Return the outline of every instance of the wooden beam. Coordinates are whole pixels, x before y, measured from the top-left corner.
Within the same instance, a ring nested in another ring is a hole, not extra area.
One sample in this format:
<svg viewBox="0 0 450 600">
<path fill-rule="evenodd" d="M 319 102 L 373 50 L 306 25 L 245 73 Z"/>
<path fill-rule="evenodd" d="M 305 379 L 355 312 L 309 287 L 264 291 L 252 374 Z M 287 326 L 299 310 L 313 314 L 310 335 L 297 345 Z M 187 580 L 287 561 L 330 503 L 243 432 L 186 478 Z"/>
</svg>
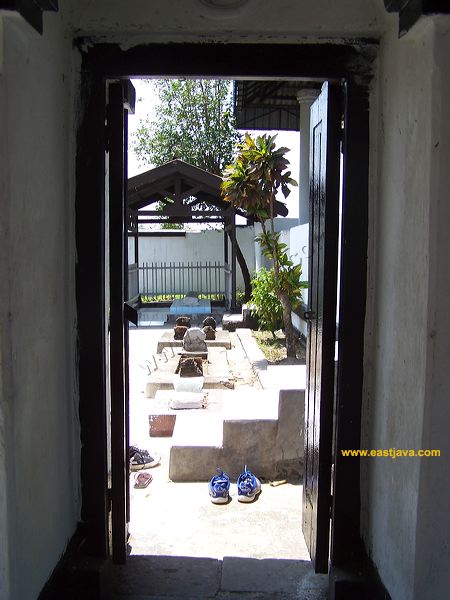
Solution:
<svg viewBox="0 0 450 600">
<path fill-rule="evenodd" d="M 111 432 L 112 512 L 112 544 L 113 560 L 115 564 L 124 564 L 126 560 L 126 527 L 127 469 L 128 465 L 126 444 L 125 371 L 124 365 L 125 343 L 123 315 L 124 299 L 124 219 L 125 209 L 124 186 L 124 168 L 125 164 L 124 147 L 124 130 L 125 126 L 124 93 L 121 83 L 114 83 L 109 86 L 109 102 L 107 116 L 109 135 L 109 233 L 110 299 L 109 303 L 110 355 Z"/>
<path fill-rule="evenodd" d="M 385 9 L 389 12 L 399 12 L 404 4 L 408 1 L 406 0 L 384 0 Z"/>
<path fill-rule="evenodd" d="M 349 82 L 346 87 L 344 114 L 345 129 L 342 216 L 341 266 L 339 310 L 339 333 L 338 342 L 339 354 L 337 383 L 334 486 L 333 525 L 331 548 L 332 564 L 343 567 L 360 559 L 360 462 L 358 458 L 342 458 L 341 449 L 360 448 L 363 374 L 364 339 L 367 281 L 368 198 L 369 140 L 369 110 L 368 89 Z"/>
<path fill-rule="evenodd" d="M 57 12 L 58 10 L 58 0 L 34 0 L 35 3 L 38 4 L 43 11 L 53 11 Z"/>
<path fill-rule="evenodd" d="M 16 3 L 17 7 L 16 9 L 22 16 L 39 34 L 43 34 L 43 12 L 41 8 L 32 0 L 18 0 Z"/>
<path fill-rule="evenodd" d="M 237 289 L 236 280 L 237 282 L 236 273 L 237 264 L 236 231 L 236 223 L 235 212 L 233 207 L 231 207 L 230 212 L 231 226 L 230 230 L 231 248 L 231 309 L 236 309 L 236 293 Z"/>
<path fill-rule="evenodd" d="M 370 80 L 378 43 L 376 39 L 352 40 L 347 44 L 320 43 L 302 44 L 247 44 L 245 50 L 246 60 L 242 61 L 242 46 L 238 44 L 197 43 L 147 44 L 124 49 L 117 43 L 92 44 L 91 40 L 80 37 L 75 41 L 83 56 L 85 68 L 114 77 L 130 77 L 147 76 L 162 77 L 188 75 L 233 78 L 263 76 L 268 79 L 290 78 L 303 79 L 339 79 L 343 77 L 358 77 L 361 82 Z M 265 56 L 263 66 L 261 62 L 261 56 Z M 181 65 L 180 56 L 184 59 Z"/>
<path fill-rule="evenodd" d="M 167 215 L 174 216 L 181 218 L 185 217 L 185 213 L 181 210 L 180 213 L 165 211 L 146 211 L 139 211 L 138 216 L 163 216 Z M 198 216 L 198 220 L 204 216 L 207 218 L 214 216 L 221 217 L 225 217 L 225 211 L 218 211 L 208 210 L 203 211 L 197 210 L 199 211 L 189 211 L 188 215 Z M 174 207 L 178 209 L 180 207 Z M 141 222 L 140 218 L 138 222 Z"/>
<path fill-rule="evenodd" d="M 24 19 L 39 33 L 43 34 L 43 11 L 58 11 L 58 0 L 0 0 L 0 10 L 7 10 L 19 12 Z"/>
<path fill-rule="evenodd" d="M 196 219 L 191 217 L 187 218 L 181 217 L 179 218 L 175 217 L 171 217 L 168 219 L 144 219 L 139 221 L 139 224 L 148 224 L 155 223 L 161 225 L 165 223 L 177 223 L 181 224 L 190 223 L 222 223 L 224 219 L 218 218 L 208 218 Z"/>
<path fill-rule="evenodd" d="M 450 2 L 447 0 L 384 0 L 385 9 L 389 12 L 395 12 L 399 13 L 399 37 L 404 36 L 419 19 L 422 15 L 439 14 L 450 14 Z"/>
<path fill-rule="evenodd" d="M 76 196 L 76 289 L 79 368 L 79 411 L 81 434 L 81 519 L 86 537 L 84 547 L 86 554 L 104 557 L 108 556 L 108 506 L 109 502 L 107 468 L 107 419 L 106 362 L 105 273 L 105 188 L 104 165 L 105 139 L 105 86 L 103 78 L 94 77 L 84 71 L 82 75 L 82 88 L 84 92 L 84 110 L 77 134 L 76 175 L 77 179 Z M 86 222 L 92 227 L 92 234 L 86 235 Z"/>
<path fill-rule="evenodd" d="M 224 263 L 227 264 L 228 264 L 229 257 L 228 246 L 228 235 L 224 227 Z"/>
</svg>

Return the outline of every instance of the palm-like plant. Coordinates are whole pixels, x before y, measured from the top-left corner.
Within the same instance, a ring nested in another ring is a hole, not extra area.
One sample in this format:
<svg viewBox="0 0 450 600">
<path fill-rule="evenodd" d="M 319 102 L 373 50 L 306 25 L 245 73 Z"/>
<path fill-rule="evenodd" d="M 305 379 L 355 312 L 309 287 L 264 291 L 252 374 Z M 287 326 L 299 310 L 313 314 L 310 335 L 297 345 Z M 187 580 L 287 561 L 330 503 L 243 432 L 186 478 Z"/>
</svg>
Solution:
<svg viewBox="0 0 450 600">
<path fill-rule="evenodd" d="M 286 253 L 287 247 L 280 243 L 279 236 L 274 230 L 275 202 L 276 194 L 280 189 L 286 199 L 290 192 L 289 186 L 298 185 L 287 169 L 289 162 L 285 155 L 289 151 L 286 147 L 276 148 L 275 142 L 276 136 L 264 135 L 253 138 L 247 133 L 242 143 L 238 145 L 238 153 L 234 163 L 224 169 L 222 188 L 223 198 L 235 206 L 244 209 L 261 223 L 262 234 L 257 238 L 262 247 L 264 253 L 273 263 L 275 292 L 282 306 L 287 352 L 287 356 L 295 356 L 295 336 L 291 319 L 293 286 L 298 289 L 300 267 L 293 265 Z M 266 220 L 270 220 L 270 230 L 267 231 Z"/>
</svg>

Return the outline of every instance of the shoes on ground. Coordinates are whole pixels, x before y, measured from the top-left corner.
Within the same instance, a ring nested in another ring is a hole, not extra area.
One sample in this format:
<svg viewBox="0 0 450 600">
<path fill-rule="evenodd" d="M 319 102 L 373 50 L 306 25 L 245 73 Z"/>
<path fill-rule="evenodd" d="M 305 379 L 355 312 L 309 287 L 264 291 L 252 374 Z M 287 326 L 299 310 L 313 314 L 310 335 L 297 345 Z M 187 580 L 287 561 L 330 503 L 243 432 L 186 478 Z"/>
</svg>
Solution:
<svg viewBox="0 0 450 600">
<path fill-rule="evenodd" d="M 149 451 L 145 449 L 141 449 L 136 446 L 129 446 L 129 451 L 130 471 L 136 471 L 151 468 L 157 466 L 160 462 L 161 459 L 160 456 L 154 454 L 150 455 Z"/>
<path fill-rule="evenodd" d="M 258 478 L 245 466 L 244 470 L 239 476 L 237 481 L 238 495 L 238 501 L 248 503 L 254 501 L 256 497 L 261 491 L 261 484 Z"/>
<path fill-rule="evenodd" d="M 228 502 L 229 498 L 230 481 L 229 476 L 220 469 L 217 469 L 218 474 L 212 477 L 209 483 L 208 487 L 210 498 L 212 503 L 217 504 L 225 504 Z"/>
</svg>

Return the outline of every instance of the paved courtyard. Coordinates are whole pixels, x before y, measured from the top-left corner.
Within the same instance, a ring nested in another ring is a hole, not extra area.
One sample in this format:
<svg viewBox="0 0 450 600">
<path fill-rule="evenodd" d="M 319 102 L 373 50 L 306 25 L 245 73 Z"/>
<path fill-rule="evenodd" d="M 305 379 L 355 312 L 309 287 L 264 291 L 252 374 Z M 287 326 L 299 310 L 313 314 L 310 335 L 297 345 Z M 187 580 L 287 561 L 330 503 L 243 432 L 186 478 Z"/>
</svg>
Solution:
<svg viewBox="0 0 450 600">
<path fill-rule="evenodd" d="M 276 482 L 263 482 L 261 495 L 253 504 L 238 503 L 235 482 L 231 486 L 231 501 L 225 505 L 215 505 L 210 502 L 206 483 L 175 483 L 170 481 L 168 473 L 171 438 L 150 437 L 148 424 L 149 402 L 144 393 L 147 378 L 146 361 L 152 362 L 157 343 L 166 328 L 131 329 L 130 335 L 130 442 L 161 455 L 161 464 L 149 471 L 154 479 L 146 489 L 134 489 L 134 473 L 130 479 L 131 513 L 129 548 L 131 553 L 125 570 L 118 569 L 117 597 L 143 600 L 149 598 L 218 598 L 224 600 L 231 598 L 272 598 L 318 600 L 324 599 L 327 577 L 314 575 L 301 530 L 302 514 L 302 481 Z M 236 333 L 231 333 L 232 349 L 228 350 L 230 367 L 237 387 L 252 389 L 262 387 Z M 166 572 L 167 576 L 161 577 L 161 569 Z"/>
</svg>

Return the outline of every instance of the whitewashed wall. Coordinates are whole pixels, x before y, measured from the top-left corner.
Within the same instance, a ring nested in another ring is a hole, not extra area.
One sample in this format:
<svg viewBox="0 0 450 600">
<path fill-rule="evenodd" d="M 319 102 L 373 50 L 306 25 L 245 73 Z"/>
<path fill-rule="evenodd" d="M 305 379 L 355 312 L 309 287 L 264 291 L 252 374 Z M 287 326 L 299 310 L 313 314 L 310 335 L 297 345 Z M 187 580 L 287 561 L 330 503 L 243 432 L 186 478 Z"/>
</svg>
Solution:
<svg viewBox="0 0 450 600">
<path fill-rule="evenodd" d="M 71 39 L 67 37 L 62 14 L 52 13 L 45 18 L 45 34 L 41 36 L 19 17 L 0 15 L 0 281 L 0 460 L 0 597 L 4 600 L 35 600 L 60 558 L 80 519 L 80 451 L 76 357 L 74 199 L 75 126 L 73 116 L 74 102 L 71 70 L 74 65 Z"/>
<path fill-rule="evenodd" d="M 302 265 L 302 281 L 308 281 L 309 267 L 309 224 L 302 224 L 304 225 L 299 225 L 288 230 L 288 238 L 287 242 L 289 247 L 289 254 L 294 263 Z M 308 301 L 308 289 L 302 291 L 303 301 L 306 305 Z"/>
<path fill-rule="evenodd" d="M 302 281 L 308 281 L 309 269 L 309 224 L 302 224 L 288 230 L 288 238 L 289 254 L 293 261 L 302 265 Z M 292 312 L 292 321 L 294 326 L 299 332 L 305 336 L 307 335 L 307 322 L 302 319 L 296 314 Z M 307 288 L 302 290 L 302 302 L 307 305 L 309 290 Z"/>
<path fill-rule="evenodd" d="M 222 265 L 224 261 L 224 240 L 223 231 L 217 230 L 204 230 L 200 232 L 188 232 L 182 237 L 152 237 L 139 237 L 139 264 L 157 262 L 155 263 L 182 262 L 197 262 L 204 263 L 210 261 L 219 261 Z M 237 230 L 237 239 L 251 275 L 255 269 L 254 227 L 239 228 Z M 237 287 L 244 290 L 244 283 L 241 271 L 237 262 Z M 134 239 L 129 237 L 129 256 L 134 257 Z M 231 246 L 229 242 L 229 259 L 231 262 Z"/>
<path fill-rule="evenodd" d="M 442 450 L 442 458 L 373 459 L 362 462 L 362 523 L 365 544 L 392 598 L 396 600 L 420 600 L 446 597 L 450 588 L 450 547 L 448 542 L 450 493 L 447 458 L 450 450 L 450 380 L 448 374 L 450 359 L 450 324 L 448 301 L 450 284 L 449 215 L 449 191 L 450 135 L 448 113 L 450 82 L 448 59 L 450 52 L 450 17 L 423 18 L 404 38 L 398 39 L 396 19 L 382 41 L 377 81 L 372 95 L 371 150 L 371 198 L 368 296 L 365 362 L 365 401 L 363 409 L 363 448 L 434 448 Z"/>
</svg>

